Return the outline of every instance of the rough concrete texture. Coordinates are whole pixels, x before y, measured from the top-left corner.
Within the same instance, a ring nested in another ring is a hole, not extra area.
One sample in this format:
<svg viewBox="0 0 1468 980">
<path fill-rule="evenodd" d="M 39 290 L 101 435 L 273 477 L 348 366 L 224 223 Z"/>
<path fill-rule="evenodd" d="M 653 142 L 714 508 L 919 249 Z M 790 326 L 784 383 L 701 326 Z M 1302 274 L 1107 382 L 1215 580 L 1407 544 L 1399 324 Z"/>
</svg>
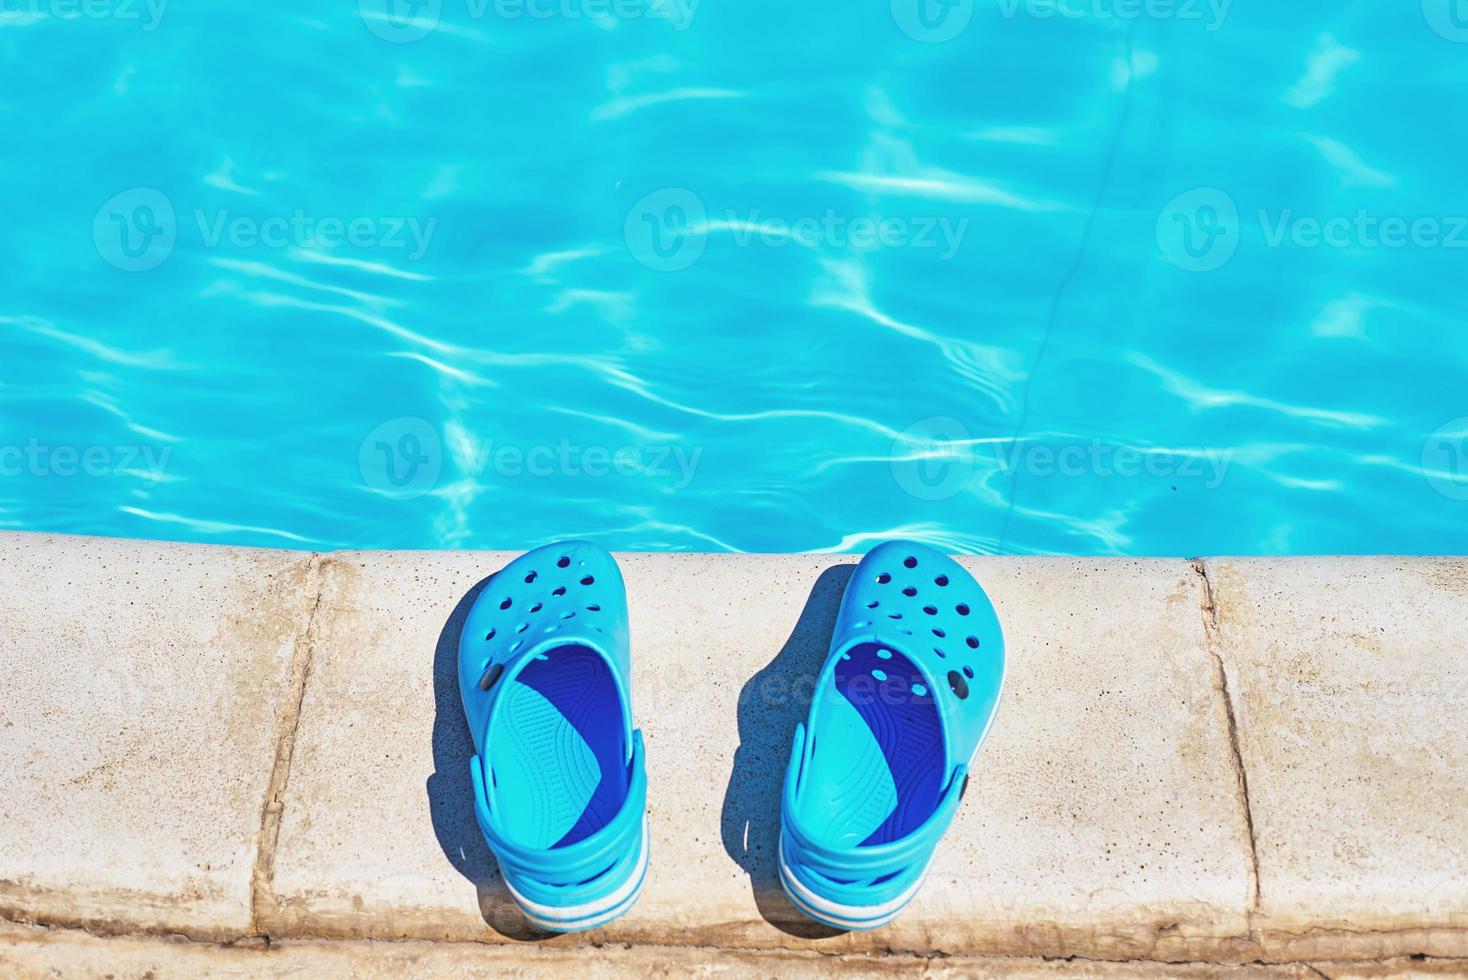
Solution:
<svg viewBox="0 0 1468 980">
<path fill-rule="evenodd" d="M 174 930 L 197 936 L 233 936 L 249 928 L 257 832 L 277 741 L 277 710 L 288 688 L 289 667 L 313 591 L 309 555 L 36 535 L 0 534 L 0 659 L 6 688 L 0 706 L 0 913 L 9 918 L 83 924 L 94 929 Z"/>
<path fill-rule="evenodd" d="M 0 535 L 0 772 L 0 918 L 104 934 L 153 934 L 98 948 L 119 957 L 117 973 L 372 971 L 351 958 L 382 949 L 381 971 L 457 972 L 482 958 L 497 973 L 557 963 L 590 975 L 689 971 L 706 960 L 712 973 L 961 971 L 1110 976 L 1167 960 L 1167 976 L 1227 961 L 1249 970 L 1365 977 L 1451 974 L 1468 954 L 1468 729 L 1462 722 L 1468 694 L 1468 561 L 1369 559 L 1198 562 L 964 559 L 993 596 L 1007 633 L 1010 674 L 999 719 L 921 897 L 895 924 L 870 934 L 830 935 L 800 917 L 780 895 L 773 866 L 781 775 L 854 558 L 621 555 L 632 612 L 637 716 L 647 736 L 653 857 L 648 890 L 629 916 L 588 936 L 532 937 L 510 900 L 469 810 L 468 743 L 456 682 L 457 631 L 481 581 L 512 555 L 447 553 L 302 554 L 33 535 Z M 91 935 L 9 927 L 28 952 L 0 955 L 0 968 L 33 976 L 72 952 L 86 965 Z M 272 939 L 274 950 L 164 942 L 174 932 L 199 940 Z M 984 957 L 1074 957 L 1061 965 Z M 360 939 L 473 941 L 363 944 Z"/>
<path fill-rule="evenodd" d="M 1268 958 L 1353 957 L 1368 959 L 1413 952 L 1468 957 L 1468 631 L 1468 563 L 1449 560 L 1365 558 L 1359 559 L 1210 561 L 1206 564 L 1217 613 L 1218 636 L 1237 710 L 1238 739 L 1247 774 L 1261 890 L 1254 924 L 1264 953 Z"/>
<path fill-rule="evenodd" d="M 982 980 L 989 978 L 1044 980 L 1305 980 L 1322 975 L 1306 966 L 1237 966 L 1208 964 L 1112 963 L 1001 958 L 927 958 L 908 956 L 835 956 L 787 951 L 734 951 L 689 947 L 627 947 L 619 945 L 552 950 L 514 945 L 413 942 L 292 942 L 228 946 L 131 937 L 102 939 L 83 933 L 41 930 L 0 930 L 0 975 L 25 980 L 64 977 L 146 980 L 223 977 L 349 977 L 355 980 L 409 976 L 423 980 L 458 978 L 533 978 L 563 976 L 592 980 L 645 980 L 649 978 L 706 978 L 712 980 L 791 976 L 851 980 Z M 1364 976 L 1402 979 L 1450 975 L 1410 963 L 1382 964 Z"/>
<path fill-rule="evenodd" d="M 797 949 L 1196 958 L 1244 937 L 1249 896 L 1248 837 L 1204 627 L 1202 582 L 1185 562 L 979 561 L 970 563 L 997 604 L 1006 632 L 1011 671 L 999 722 L 978 761 L 973 785 L 919 899 L 896 923 L 873 934 L 829 935 L 804 920 L 780 895 L 774 865 L 779 790 L 792 736 L 823 658 L 851 559 L 621 555 L 632 615 L 636 712 L 647 741 L 653 858 L 648 888 L 632 913 L 596 933 L 599 941 Z M 457 629 L 480 581 L 511 555 L 424 554 L 332 555 L 322 566 L 323 593 L 311 636 L 310 670 L 274 861 L 272 908 L 261 924 L 274 935 L 491 940 L 525 934 L 469 810 L 469 743 L 456 684 Z"/>
</svg>

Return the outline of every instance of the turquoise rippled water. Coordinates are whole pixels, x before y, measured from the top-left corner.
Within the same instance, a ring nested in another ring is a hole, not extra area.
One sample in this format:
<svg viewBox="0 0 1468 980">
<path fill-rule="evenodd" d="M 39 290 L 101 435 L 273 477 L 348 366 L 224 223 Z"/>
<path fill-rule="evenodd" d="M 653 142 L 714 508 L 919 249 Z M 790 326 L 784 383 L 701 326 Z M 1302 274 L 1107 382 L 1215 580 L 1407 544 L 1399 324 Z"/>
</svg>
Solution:
<svg viewBox="0 0 1468 980">
<path fill-rule="evenodd" d="M 898 534 L 956 551 L 1103 554 L 1462 552 L 1468 503 L 1468 350 L 1466 325 L 1468 6 L 1458 0 L 1281 4 L 1252 0 L 896 0 L 856 5 L 678 0 L 395 0 L 267 6 L 230 1 L 4 0 L 0 5 L 0 168 L 0 527 L 295 547 L 521 547 L 577 535 L 620 549 L 853 550 Z"/>
</svg>

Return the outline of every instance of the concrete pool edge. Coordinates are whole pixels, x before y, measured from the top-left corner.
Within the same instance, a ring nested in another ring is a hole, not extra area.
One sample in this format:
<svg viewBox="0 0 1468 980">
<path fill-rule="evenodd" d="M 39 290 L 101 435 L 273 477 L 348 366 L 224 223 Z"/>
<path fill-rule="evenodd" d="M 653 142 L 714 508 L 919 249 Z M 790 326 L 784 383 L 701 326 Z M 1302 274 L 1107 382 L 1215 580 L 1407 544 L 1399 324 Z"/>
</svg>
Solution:
<svg viewBox="0 0 1468 980">
<path fill-rule="evenodd" d="M 783 766 L 786 738 L 852 556 L 622 555 L 631 605 L 639 721 L 647 732 L 654 860 L 647 892 L 628 917 L 591 935 L 550 940 L 556 950 L 596 943 L 865 955 L 1064 957 L 1118 960 L 1269 962 L 1468 956 L 1468 855 L 1464 855 L 1468 738 L 1458 720 L 1468 697 L 1468 644 L 1459 628 L 1468 607 L 1468 560 L 1379 558 L 1239 560 L 963 559 L 990 591 L 1007 629 L 1012 683 L 974 785 L 919 901 L 894 925 L 870 934 L 816 937 L 783 902 L 770 874 L 770 782 Z M 15 779 L 0 833 L 0 917 L 103 934 L 182 934 L 195 939 L 516 941 L 525 937 L 467 811 L 464 730 L 444 671 L 469 590 L 510 556 L 499 553 L 398 552 L 314 554 L 28 534 L 0 534 L 0 638 L 10 682 L 0 756 Z"/>
</svg>

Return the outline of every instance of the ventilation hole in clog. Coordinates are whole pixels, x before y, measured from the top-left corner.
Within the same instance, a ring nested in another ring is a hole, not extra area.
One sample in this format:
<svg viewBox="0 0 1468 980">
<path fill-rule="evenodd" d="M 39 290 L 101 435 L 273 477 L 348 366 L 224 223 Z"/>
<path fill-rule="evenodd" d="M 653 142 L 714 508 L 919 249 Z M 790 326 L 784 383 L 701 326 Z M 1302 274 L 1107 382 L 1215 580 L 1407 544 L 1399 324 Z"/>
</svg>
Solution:
<svg viewBox="0 0 1468 980">
<path fill-rule="evenodd" d="M 510 653 L 514 653 L 520 649 L 523 645 L 523 641 L 517 640 L 510 646 L 509 651 Z"/>
<path fill-rule="evenodd" d="M 591 604 L 586 607 L 587 611 L 593 612 L 597 612 L 601 611 L 601 607 L 596 604 Z"/>
<path fill-rule="evenodd" d="M 874 678 L 879 681 L 886 681 L 888 676 L 885 671 L 884 671 L 879 668 L 873 669 L 871 673 Z"/>
<path fill-rule="evenodd" d="M 904 561 L 904 566 L 909 569 L 917 567 L 918 562 L 916 558 L 912 556 L 908 556 Z"/>
<path fill-rule="evenodd" d="M 979 640 L 973 636 L 968 636 L 965 641 L 968 646 L 972 649 L 978 649 L 980 645 Z"/>
<path fill-rule="evenodd" d="M 923 607 L 924 613 L 931 616 L 937 614 L 937 610 L 936 607 L 930 605 Z"/>
<path fill-rule="evenodd" d="M 593 576 L 587 575 L 580 579 L 580 584 L 583 586 L 591 586 L 595 581 Z"/>
<path fill-rule="evenodd" d="M 496 634 L 496 630 L 493 628 L 491 628 L 486 635 L 485 638 L 486 641 L 492 640 Z"/>
<path fill-rule="evenodd" d="M 946 587 L 949 583 L 949 578 L 945 575 L 938 575 L 933 582 L 939 587 Z"/>
<path fill-rule="evenodd" d="M 965 604 L 959 604 L 956 608 L 957 615 L 966 616 L 970 614 L 970 607 Z"/>
<path fill-rule="evenodd" d="M 502 610 L 506 610 L 510 608 L 512 604 L 512 598 L 506 597 L 501 603 L 499 607 Z"/>
<path fill-rule="evenodd" d="M 915 597 L 918 591 L 913 587 L 910 586 L 903 589 L 903 595 L 909 597 Z"/>
<path fill-rule="evenodd" d="M 526 576 L 524 580 L 526 584 L 534 583 L 538 577 L 536 572 L 532 570 Z"/>
<path fill-rule="evenodd" d="M 926 696 L 928 692 L 925 686 L 919 683 L 914 683 L 911 688 L 911 693 L 915 696 L 920 698 Z"/>
<path fill-rule="evenodd" d="M 901 620 L 903 615 L 899 612 L 894 612 L 889 614 L 888 613 L 888 618 L 894 620 Z"/>
<path fill-rule="evenodd" d="M 533 614 L 539 612 L 543 607 L 542 603 L 536 602 L 538 603 L 533 604 L 528 611 Z"/>
<path fill-rule="evenodd" d="M 568 610 L 561 615 L 561 619 L 567 620 L 575 616 L 575 610 Z"/>
<path fill-rule="evenodd" d="M 904 635 L 909 637 L 913 635 L 913 631 L 910 629 L 900 629 L 899 632 Z"/>
<path fill-rule="evenodd" d="M 892 577 L 889 573 L 884 572 L 877 576 L 876 581 L 879 584 L 886 584 L 890 582 Z"/>
<path fill-rule="evenodd" d="M 516 630 L 516 634 L 524 633 L 528 628 L 529 623 L 520 623 Z"/>
<path fill-rule="evenodd" d="M 872 600 L 866 604 L 866 608 L 871 609 L 878 608 L 879 604 L 878 600 Z"/>
<path fill-rule="evenodd" d="M 973 668 L 970 666 L 963 666 L 963 672 L 966 677 L 971 679 L 975 676 Z"/>
<path fill-rule="evenodd" d="M 552 592 L 552 596 L 558 597 L 565 595 L 567 590 L 564 586 L 562 586 L 557 588 Z"/>
<path fill-rule="evenodd" d="M 893 651 L 886 649 L 878 649 L 877 655 L 880 659 L 889 660 L 893 657 Z"/>
<path fill-rule="evenodd" d="M 557 631 L 562 627 L 558 624 L 553 624 L 545 629 L 545 633 L 549 634 Z"/>
<path fill-rule="evenodd" d="M 868 621 L 862 621 L 854 624 L 853 628 L 858 630 L 867 628 L 871 626 L 871 623 Z"/>
<path fill-rule="evenodd" d="M 498 681 L 504 670 L 504 665 L 501 663 L 490 664 L 479 681 L 479 690 L 487 692 Z"/>
<path fill-rule="evenodd" d="M 570 558 L 566 556 L 561 556 L 557 562 L 557 567 L 562 568 L 567 568 L 570 564 Z"/>
<path fill-rule="evenodd" d="M 939 628 L 933 628 L 932 631 L 933 635 L 939 638 L 946 638 L 946 633 L 943 629 Z"/>
<path fill-rule="evenodd" d="M 946 659 L 946 655 L 941 648 L 935 647 L 934 650 L 935 653 L 938 657 Z"/>
<path fill-rule="evenodd" d="M 969 691 L 967 683 L 962 675 L 957 671 L 950 671 L 947 675 L 947 680 L 952 691 L 960 700 L 966 699 L 968 695 Z"/>
</svg>

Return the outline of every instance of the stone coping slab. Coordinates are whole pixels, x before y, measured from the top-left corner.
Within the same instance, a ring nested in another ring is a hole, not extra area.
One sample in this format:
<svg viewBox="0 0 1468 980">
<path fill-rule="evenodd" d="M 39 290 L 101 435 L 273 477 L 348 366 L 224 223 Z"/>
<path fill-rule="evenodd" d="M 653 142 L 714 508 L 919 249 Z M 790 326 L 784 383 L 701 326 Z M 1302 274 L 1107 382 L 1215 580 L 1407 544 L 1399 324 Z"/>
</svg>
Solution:
<svg viewBox="0 0 1468 980">
<path fill-rule="evenodd" d="M 315 591 L 311 557 L 295 553 L 5 533 L 0 536 L 0 662 L 5 688 L 0 704 L 0 906 L 8 917 L 220 936 L 237 935 L 252 925 L 252 884 L 262 809 L 279 738 L 277 711 L 286 699 L 291 664 Z"/>
<path fill-rule="evenodd" d="M 1000 716 L 920 899 L 892 925 L 869 934 L 829 934 L 802 919 L 780 895 L 773 867 L 779 780 L 854 557 L 618 555 L 629 586 L 637 718 L 647 737 L 653 858 L 646 894 L 627 917 L 594 933 L 535 942 L 557 956 L 593 944 L 739 949 L 751 955 L 1072 957 L 1122 961 L 1374 961 L 1400 955 L 1468 958 L 1464 694 L 1468 561 L 1433 559 L 1206 560 L 962 559 L 991 593 L 1005 627 L 1011 667 Z M 0 918 L 109 933 L 179 933 L 198 939 L 462 941 L 524 950 L 531 936 L 507 895 L 469 809 L 468 741 L 455 680 L 456 633 L 480 583 L 512 554 L 437 552 L 316 554 L 0 533 L 0 658 L 8 685 L 0 710 Z"/>
<path fill-rule="evenodd" d="M 1374 958 L 1411 953 L 1464 956 L 1468 923 L 1468 566 L 1456 560 L 1361 558 L 1318 560 L 1224 560 L 1206 566 L 1216 609 L 1220 645 L 1237 707 L 1238 739 L 1248 783 L 1261 889 L 1255 923 L 1266 956 L 1296 958 L 1337 951 L 1346 942 L 1357 955 Z"/>
<path fill-rule="evenodd" d="M 1006 627 L 1010 674 L 998 723 L 976 766 L 971 789 L 919 898 L 894 924 L 874 933 L 826 935 L 794 911 L 779 892 L 774 864 L 779 792 L 794 726 L 803 716 L 853 558 L 735 557 L 624 555 L 634 647 L 634 698 L 647 749 L 652 860 L 645 895 L 626 917 L 596 932 L 601 941 L 844 951 L 1189 957 L 1246 934 L 1250 879 L 1246 822 L 1225 732 L 1226 712 L 1206 643 L 1201 580 L 1181 561 L 976 560 L 968 563 L 988 589 Z M 323 591 L 311 638 L 312 657 L 275 858 L 271 934 L 468 940 L 519 939 L 526 927 L 510 900 L 469 809 L 469 742 L 456 682 L 457 629 L 480 581 L 510 560 L 510 554 L 334 554 L 321 565 Z"/>
</svg>

